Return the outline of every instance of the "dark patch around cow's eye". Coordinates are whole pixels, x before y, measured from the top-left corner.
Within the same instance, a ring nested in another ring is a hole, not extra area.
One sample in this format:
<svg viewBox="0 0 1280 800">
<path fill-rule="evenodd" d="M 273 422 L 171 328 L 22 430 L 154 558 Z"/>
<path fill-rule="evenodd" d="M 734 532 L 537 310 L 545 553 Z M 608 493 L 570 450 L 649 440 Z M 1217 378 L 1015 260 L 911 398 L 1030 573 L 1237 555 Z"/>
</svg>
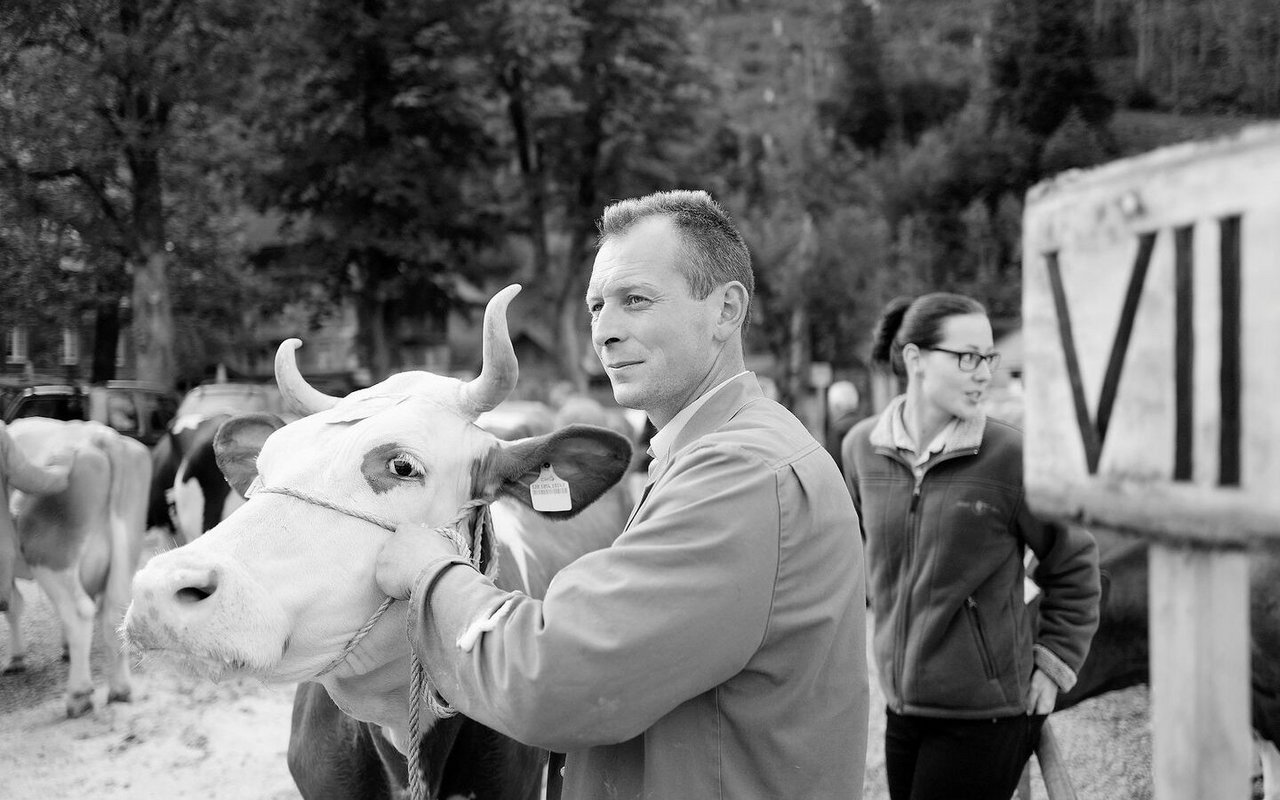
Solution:
<svg viewBox="0 0 1280 800">
<path fill-rule="evenodd" d="M 377 495 L 408 483 L 425 484 L 425 470 L 419 458 L 405 451 L 402 447 L 391 442 L 374 448 L 365 455 L 362 461 L 362 473 L 367 483 Z"/>
</svg>

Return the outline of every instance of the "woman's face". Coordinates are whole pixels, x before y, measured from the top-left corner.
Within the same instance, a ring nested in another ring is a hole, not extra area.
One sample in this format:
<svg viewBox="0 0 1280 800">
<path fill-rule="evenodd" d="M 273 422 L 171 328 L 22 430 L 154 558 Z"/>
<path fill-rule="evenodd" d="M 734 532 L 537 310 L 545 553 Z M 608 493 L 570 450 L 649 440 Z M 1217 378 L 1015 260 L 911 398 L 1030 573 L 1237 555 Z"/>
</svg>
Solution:
<svg viewBox="0 0 1280 800">
<path fill-rule="evenodd" d="M 971 418 L 980 412 L 986 399 L 992 376 L 990 361 L 982 360 L 973 371 L 961 370 L 957 353 L 972 353 L 986 355 L 994 351 L 992 328 L 985 314 L 975 313 L 948 317 L 942 323 L 940 340 L 932 347 L 908 346 L 904 350 L 911 380 L 918 384 L 921 398 L 932 408 L 949 416 Z M 907 352 L 914 349 L 914 354 Z"/>
</svg>

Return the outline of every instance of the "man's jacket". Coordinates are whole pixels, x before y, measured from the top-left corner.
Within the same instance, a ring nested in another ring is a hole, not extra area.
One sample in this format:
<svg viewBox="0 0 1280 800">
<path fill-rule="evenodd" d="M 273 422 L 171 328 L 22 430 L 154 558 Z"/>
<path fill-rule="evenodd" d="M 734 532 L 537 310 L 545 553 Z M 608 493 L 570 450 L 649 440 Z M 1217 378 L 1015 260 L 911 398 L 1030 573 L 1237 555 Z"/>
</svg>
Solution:
<svg viewBox="0 0 1280 800">
<path fill-rule="evenodd" d="M 1045 522 L 1033 516 L 1025 501 L 1022 477 L 1022 435 L 1015 427 L 994 419 L 961 420 L 946 447 L 926 462 L 918 479 L 911 465 L 912 453 L 899 451 L 892 437 L 890 417 L 901 409 L 900 398 L 877 417 L 863 420 L 848 433 L 843 446 L 845 473 L 864 531 L 868 569 L 868 593 L 875 621 L 874 653 L 888 707 L 899 714 L 954 718 L 985 718 L 1022 714 L 1033 668 L 1039 666 L 1064 692 L 1073 686 L 1098 623 L 1100 592 L 1096 543 L 1082 528 Z M 1029 547 L 1039 562 L 1032 576 L 1043 593 L 1037 605 L 1024 601 L 1024 556 Z"/>
<path fill-rule="evenodd" d="M 787 410 L 763 396 L 754 375 L 736 377 L 707 400 L 678 435 L 665 462 L 658 465 L 627 529 L 610 548 L 583 556 L 555 576 L 543 601 L 503 593 L 472 572 L 460 596 L 454 589 L 462 582 L 451 571 L 449 602 L 419 601 L 414 639 L 427 664 L 449 663 L 457 668 L 432 673 L 442 694 L 465 714 L 520 741 L 568 754 L 563 797 L 571 800 L 709 798 L 858 798 L 863 784 L 868 712 L 863 552 L 852 502 L 828 453 Z M 514 604 L 461 665 L 455 640 L 478 613 L 514 597 Z"/>
</svg>

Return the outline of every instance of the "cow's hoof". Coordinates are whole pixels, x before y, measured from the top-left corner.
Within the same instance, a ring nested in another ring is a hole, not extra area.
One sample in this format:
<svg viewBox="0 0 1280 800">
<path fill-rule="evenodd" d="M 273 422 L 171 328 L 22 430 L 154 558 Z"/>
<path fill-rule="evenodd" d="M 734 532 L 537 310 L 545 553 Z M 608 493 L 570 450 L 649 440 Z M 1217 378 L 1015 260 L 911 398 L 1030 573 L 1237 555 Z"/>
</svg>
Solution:
<svg viewBox="0 0 1280 800">
<path fill-rule="evenodd" d="M 123 703 L 132 703 L 131 689 L 127 688 L 119 690 L 110 690 L 108 694 L 107 701 L 109 704 L 118 702 Z"/>
<path fill-rule="evenodd" d="M 93 710 L 93 690 L 91 689 L 79 692 L 69 693 L 67 698 L 66 705 L 67 717 L 72 719 L 81 717 L 89 713 Z"/>
<path fill-rule="evenodd" d="M 2 674 L 14 674 L 26 671 L 25 656 L 21 655 L 17 655 L 12 657 L 8 665 L 5 666 Z"/>
</svg>

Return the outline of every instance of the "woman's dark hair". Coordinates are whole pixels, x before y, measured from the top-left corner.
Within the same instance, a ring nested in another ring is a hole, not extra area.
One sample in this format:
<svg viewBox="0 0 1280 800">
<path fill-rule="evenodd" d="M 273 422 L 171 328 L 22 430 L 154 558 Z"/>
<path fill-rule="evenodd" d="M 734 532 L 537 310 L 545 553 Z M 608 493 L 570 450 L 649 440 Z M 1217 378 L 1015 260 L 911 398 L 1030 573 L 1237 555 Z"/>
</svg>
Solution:
<svg viewBox="0 0 1280 800">
<path fill-rule="evenodd" d="M 988 313 L 983 305 L 970 297 L 952 293 L 938 292 L 923 295 L 917 298 L 899 297 L 892 300 L 884 308 L 873 332 L 871 358 L 873 363 L 889 366 L 895 375 L 905 377 L 906 371 L 901 349 L 907 344 L 913 343 L 921 347 L 932 347 L 940 341 L 943 322 L 951 316 Z"/>
</svg>

